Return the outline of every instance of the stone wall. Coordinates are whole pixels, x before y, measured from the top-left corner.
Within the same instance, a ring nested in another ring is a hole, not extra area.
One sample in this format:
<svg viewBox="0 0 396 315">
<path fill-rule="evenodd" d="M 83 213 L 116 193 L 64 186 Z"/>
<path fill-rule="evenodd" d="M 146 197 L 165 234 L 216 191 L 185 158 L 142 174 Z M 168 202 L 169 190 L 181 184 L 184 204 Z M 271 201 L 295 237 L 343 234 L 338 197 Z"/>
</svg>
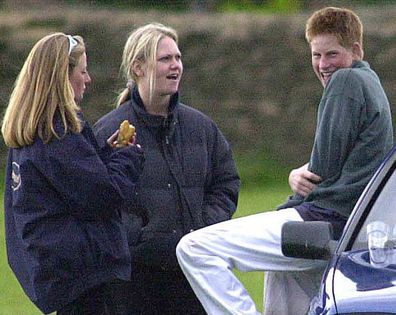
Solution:
<svg viewBox="0 0 396 315">
<path fill-rule="evenodd" d="M 123 46 L 128 35 L 135 27 L 154 21 L 172 26 L 179 32 L 184 70 L 181 92 L 183 102 L 203 111 L 215 120 L 231 143 L 236 153 L 250 155 L 258 152 L 284 165 L 295 166 L 306 162 L 309 157 L 315 127 L 316 109 L 323 89 L 311 69 L 309 48 L 304 38 L 304 25 L 309 13 L 287 16 L 258 15 L 250 14 L 166 14 L 162 12 L 142 12 L 108 9 L 99 9 L 92 6 L 74 7 L 47 5 L 25 9 L 0 11 L 0 102 L 3 110 L 6 105 L 14 81 L 32 45 L 42 36 L 55 31 L 83 35 L 88 47 L 89 68 L 93 81 L 82 104 L 85 114 L 92 123 L 112 108 L 118 91 L 123 88 L 124 83 L 119 74 L 119 67 Z M 354 8 L 361 18 L 365 27 L 365 58 L 378 73 L 394 109 L 396 102 L 396 75 L 393 64 L 396 59 L 396 6 L 375 9 Z M 5 152 L 4 144 L 0 150 Z"/>
</svg>

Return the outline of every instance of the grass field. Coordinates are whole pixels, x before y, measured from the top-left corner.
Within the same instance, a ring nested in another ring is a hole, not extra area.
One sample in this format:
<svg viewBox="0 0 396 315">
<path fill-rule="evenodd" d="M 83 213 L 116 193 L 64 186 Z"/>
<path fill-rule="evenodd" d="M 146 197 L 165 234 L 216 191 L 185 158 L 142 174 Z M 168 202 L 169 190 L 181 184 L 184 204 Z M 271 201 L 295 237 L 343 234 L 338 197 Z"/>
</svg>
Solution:
<svg viewBox="0 0 396 315">
<path fill-rule="evenodd" d="M 4 211 L 1 211 L 0 222 L 0 290 L 1 294 L 0 303 L 0 315 L 38 315 L 42 313 L 29 301 L 22 290 L 8 265 L 6 257 L 4 233 Z M 259 189 L 257 188 L 242 189 L 237 213 L 235 217 L 243 216 L 260 212 L 272 209 L 283 201 L 290 192 L 287 187 L 277 185 L 273 186 L 267 185 Z M 237 275 L 244 284 L 256 303 L 258 308 L 262 311 L 263 276 L 263 272 L 258 272 L 244 273 L 235 271 Z M 1 208 L 3 204 L 2 196 L 1 198 Z M 3 195 L 1 190 L 1 196 Z"/>
</svg>

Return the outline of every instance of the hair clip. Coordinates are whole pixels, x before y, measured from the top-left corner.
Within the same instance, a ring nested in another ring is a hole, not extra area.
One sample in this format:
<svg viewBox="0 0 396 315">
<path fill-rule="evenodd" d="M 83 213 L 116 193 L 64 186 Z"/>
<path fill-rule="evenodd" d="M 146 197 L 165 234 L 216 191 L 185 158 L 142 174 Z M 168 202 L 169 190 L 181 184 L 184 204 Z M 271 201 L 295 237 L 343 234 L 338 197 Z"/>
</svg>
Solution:
<svg viewBox="0 0 396 315">
<path fill-rule="evenodd" d="M 67 37 L 69 41 L 69 54 L 70 56 L 71 52 L 78 44 L 77 40 L 72 37 L 74 36 L 68 35 L 67 36 Z"/>
</svg>

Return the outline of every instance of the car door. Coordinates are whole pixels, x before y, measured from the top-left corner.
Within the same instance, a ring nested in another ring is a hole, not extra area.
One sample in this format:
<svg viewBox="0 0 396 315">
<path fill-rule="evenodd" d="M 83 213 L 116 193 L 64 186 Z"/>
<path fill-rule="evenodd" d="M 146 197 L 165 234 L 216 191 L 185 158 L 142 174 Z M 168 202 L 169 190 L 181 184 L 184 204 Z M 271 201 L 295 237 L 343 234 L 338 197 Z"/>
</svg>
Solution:
<svg viewBox="0 0 396 315">
<path fill-rule="evenodd" d="M 373 178 L 360 198 L 346 227 L 337 249 L 333 267 L 328 273 L 327 277 L 332 283 L 332 298 L 338 314 L 396 314 L 396 189 L 396 152 L 394 147 Z M 372 234 L 368 237 L 368 232 L 372 233 L 374 225 L 378 228 L 381 238 L 375 239 Z M 379 245 L 375 245 L 374 241 L 377 241 Z"/>
</svg>

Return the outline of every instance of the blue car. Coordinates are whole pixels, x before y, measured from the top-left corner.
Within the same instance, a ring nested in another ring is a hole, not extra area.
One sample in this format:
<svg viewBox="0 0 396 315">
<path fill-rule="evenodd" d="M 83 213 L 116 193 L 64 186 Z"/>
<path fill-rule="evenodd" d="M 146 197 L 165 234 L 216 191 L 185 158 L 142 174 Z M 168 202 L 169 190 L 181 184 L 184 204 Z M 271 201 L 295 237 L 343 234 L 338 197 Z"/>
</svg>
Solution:
<svg viewBox="0 0 396 315">
<path fill-rule="evenodd" d="M 373 177 L 360 197 L 346 225 L 339 241 L 334 240 L 330 224 L 326 222 L 290 222 L 283 227 L 282 234 L 282 250 L 286 256 L 314 259 L 324 259 L 329 261 L 322 278 L 322 282 L 317 296 L 312 301 L 308 315 L 359 314 L 396 314 L 396 171 L 396 145 L 390 152 Z M 311 235 L 316 235 L 314 240 Z"/>
</svg>

